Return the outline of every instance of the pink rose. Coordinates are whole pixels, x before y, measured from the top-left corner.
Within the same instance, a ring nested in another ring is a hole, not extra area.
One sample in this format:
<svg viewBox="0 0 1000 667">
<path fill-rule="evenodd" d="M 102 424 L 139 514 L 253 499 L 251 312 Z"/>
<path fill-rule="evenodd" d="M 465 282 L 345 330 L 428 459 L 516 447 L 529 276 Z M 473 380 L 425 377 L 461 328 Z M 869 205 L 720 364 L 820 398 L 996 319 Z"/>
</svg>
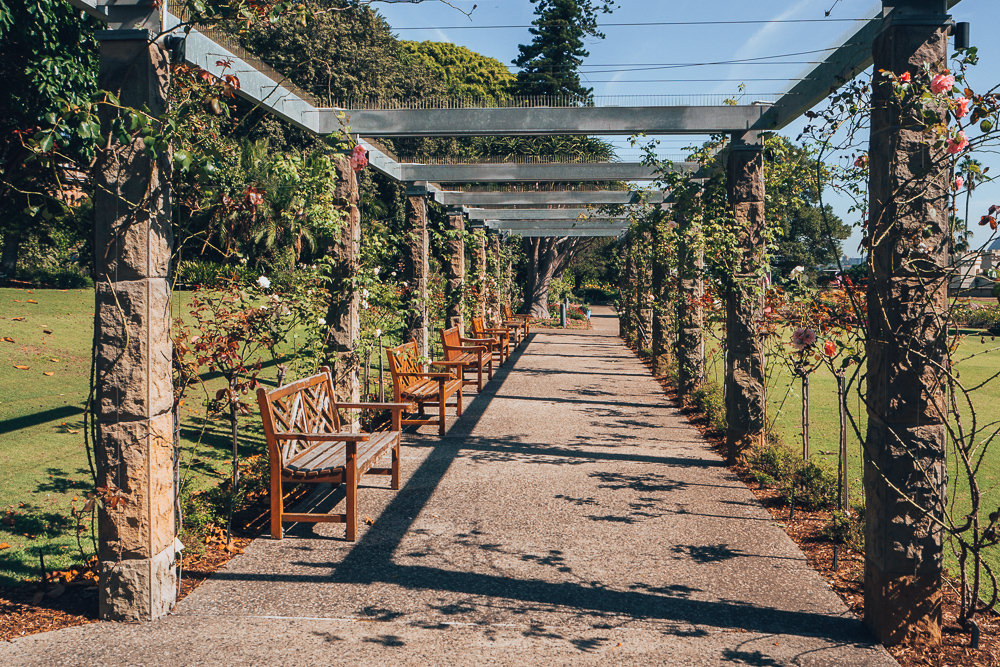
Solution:
<svg viewBox="0 0 1000 667">
<path fill-rule="evenodd" d="M 964 179 L 962 176 L 958 176 L 955 180 L 953 186 L 956 191 L 960 190 L 964 184 Z"/>
<path fill-rule="evenodd" d="M 935 94 L 950 92 L 955 85 L 955 77 L 950 74 L 939 74 L 934 76 L 931 82 L 931 92 Z"/>
<path fill-rule="evenodd" d="M 969 142 L 967 137 L 964 131 L 958 131 L 954 137 L 950 137 L 947 141 L 947 153 L 952 154 L 956 154 L 961 152 L 968 146 Z"/>
<path fill-rule="evenodd" d="M 955 100 L 955 114 L 957 118 L 962 118 L 967 115 L 969 110 L 970 100 L 964 96 Z"/>
<path fill-rule="evenodd" d="M 860 155 L 854 162 L 854 166 L 858 168 L 863 168 L 867 166 L 868 162 L 868 155 Z"/>
<path fill-rule="evenodd" d="M 811 329 L 800 327 L 792 333 L 792 346 L 797 350 L 802 350 L 815 344 L 817 340 L 817 333 Z"/>
<path fill-rule="evenodd" d="M 359 171 L 365 168 L 369 162 L 367 152 L 364 147 L 360 145 L 356 145 L 353 149 L 350 156 L 351 165 L 354 171 Z"/>
<path fill-rule="evenodd" d="M 899 76 L 899 81 L 905 83 L 909 82 L 911 79 L 911 73 L 909 72 L 904 72 L 903 74 Z"/>
</svg>

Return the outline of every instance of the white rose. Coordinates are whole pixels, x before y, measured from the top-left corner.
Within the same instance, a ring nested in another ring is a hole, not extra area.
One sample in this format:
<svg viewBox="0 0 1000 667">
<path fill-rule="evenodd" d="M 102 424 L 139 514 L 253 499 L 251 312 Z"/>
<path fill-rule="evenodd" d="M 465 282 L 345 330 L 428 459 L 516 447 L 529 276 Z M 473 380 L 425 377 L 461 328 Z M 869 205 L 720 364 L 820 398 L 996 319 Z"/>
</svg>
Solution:
<svg viewBox="0 0 1000 667">
<path fill-rule="evenodd" d="M 258 285 L 264 289 L 270 288 L 271 282 L 266 276 L 260 276 L 257 280 Z"/>
<path fill-rule="evenodd" d="M 318 323 L 318 324 L 322 326 L 326 325 L 326 321 L 325 318 L 319 318 Z"/>
<path fill-rule="evenodd" d="M 377 328 L 374 333 L 376 338 L 381 338 L 382 334 L 382 330 L 379 328 Z"/>
</svg>

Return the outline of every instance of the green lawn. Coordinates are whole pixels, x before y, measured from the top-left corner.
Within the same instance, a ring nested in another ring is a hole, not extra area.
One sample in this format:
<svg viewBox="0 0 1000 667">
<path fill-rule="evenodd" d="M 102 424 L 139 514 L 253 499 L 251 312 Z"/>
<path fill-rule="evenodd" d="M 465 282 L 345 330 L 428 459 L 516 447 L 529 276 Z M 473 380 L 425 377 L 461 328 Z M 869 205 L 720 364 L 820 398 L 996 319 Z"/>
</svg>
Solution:
<svg viewBox="0 0 1000 667">
<path fill-rule="evenodd" d="M 980 423 L 1000 419 L 1000 380 L 986 381 L 1000 370 L 1000 339 L 994 340 L 977 332 L 963 332 L 971 334 L 965 337 L 956 356 L 961 381 L 968 387 L 988 382 L 975 392 L 973 400 Z M 836 380 L 830 371 L 822 368 L 810 377 L 810 449 L 812 457 L 823 460 L 836 470 L 839 435 L 839 422 Z M 768 361 L 768 417 L 785 444 L 801 453 L 801 420 L 802 398 L 800 381 L 792 378 L 787 365 L 776 361 L 773 354 L 779 351 L 772 344 Z M 989 490 L 982 498 L 983 516 L 1000 506 L 1000 438 L 994 438 L 986 455 L 979 477 L 980 489 Z M 862 499 L 862 467 L 861 442 L 848 422 L 849 492 L 852 503 Z M 949 475 L 950 495 L 954 500 L 954 516 L 962 517 L 971 507 L 967 494 L 962 494 L 968 487 L 966 477 L 959 475 L 953 450 L 949 448 Z M 866 416 L 856 387 L 852 387 L 848 396 L 849 412 L 863 435 L 866 425 Z M 717 343 L 707 342 L 708 375 L 720 383 L 723 369 Z M 994 552 L 987 559 L 1000 574 L 1000 553 Z M 958 561 L 949 555 L 948 565 L 953 568 Z M 966 421 L 970 410 L 963 410 Z M 784 354 L 791 352 L 786 344 Z"/>
</svg>

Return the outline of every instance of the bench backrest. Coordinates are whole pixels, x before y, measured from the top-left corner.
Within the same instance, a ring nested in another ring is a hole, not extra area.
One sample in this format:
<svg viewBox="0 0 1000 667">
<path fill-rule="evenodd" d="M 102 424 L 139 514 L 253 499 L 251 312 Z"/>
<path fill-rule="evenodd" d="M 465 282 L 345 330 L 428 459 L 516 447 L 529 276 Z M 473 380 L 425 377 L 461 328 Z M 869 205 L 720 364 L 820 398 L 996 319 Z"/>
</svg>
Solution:
<svg viewBox="0 0 1000 667">
<path fill-rule="evenodd" d="M 503 313 L 503 317 L 508 320 L 514 318 L 511 306 L 507 301 L 502 304 Z"/>
<path fill-rule="evenodd" d="M 280 461 L 282 465 L 301 451 L 309 447 L 312 443 L 296 440 L 280 440 L 274 437 L 276 433 L 321 433 L 340 432 L 341 422 L 333 389 L 330 368 L 324 367 L 321 373 L 269 391 L 262 387 L 258 387 L 257 396 L 271 461 Z"/>
<path fill-rule="evenodd" d="M 462 349 L 458 349 L 462 347 L 460 328 L 458 326 L 447 329 L 443 329 L 439 330 L 446 361 L 453 361 L 463 354 Z"/>
<path fill-rule="evenodd" d="M 482 317 L 473 317 L 471 321 L 471 329 L 473 336 L 471 337 L 479 339 L 490 338 L 491 336 L 487 335 L 485 330 L 486 328 Z"/>
<path fill-rule="evenodd" d="M 425 372 L 419 361 L 419 354 L 416 341 L 412 341 L 386 350 L 389 362 L 389 366 L 394 388 L 395 401 L 401 401 L 401 392 L 422 381 L 420 377 L 402 375 L 406 373 L 420 373 Z"/>
</svg>

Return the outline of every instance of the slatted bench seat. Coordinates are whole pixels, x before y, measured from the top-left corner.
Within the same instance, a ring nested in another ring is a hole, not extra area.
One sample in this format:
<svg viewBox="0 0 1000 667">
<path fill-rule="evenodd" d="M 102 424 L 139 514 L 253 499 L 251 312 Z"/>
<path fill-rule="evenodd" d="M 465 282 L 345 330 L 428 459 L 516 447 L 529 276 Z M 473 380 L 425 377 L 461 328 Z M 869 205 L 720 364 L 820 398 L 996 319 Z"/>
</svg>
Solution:
<svg viewBox="0 0 1000 667">
<path fill-rule="evenodd" d="M 484 373 L 492 380 L 493 375 L 493 361 L 494 341 L 490 338 L 464 338 L 458 326 L 447 329 L 439 329 L 446 362 L 459 366 L 459 376 L 465 384 L 476 384 L 478 390 L 482 391 L 484 384 Z M 466 379 L 467 371 L 473 371 L 478 375 L 475 380 Z"/>
<path fill-rule="evenodd" d="M 463 412 L 462 377 L 462 366 L 460 362 L 439 361 L 430 365 L 446 368 L 448 372 L 428 372 L 420 362 L 418 349 L 415 340 L 387 350 L 395 400 L 413 404 L 420 414 L 415 417 L 405 417 L 400 420 L 403 425 L 439 425 L 439 434 L 444 435 L 446 430 L 446 409 L 449 397 L 456 396 L 457 415 L 461 416 Z M 424 416 L 425 404 L 435 404 L 439 413 L 437 418 Z"/>
<path fill-rule="evenodd" d="M 391 477 L 391 488 L 398 491 L 400 483 L 400 458 L 401 418 L 403 410 L 411 406 L 405 403 L 341 403 L 336 401 L 329 368 L 324 367 L 320 374 L 269 391 L 263 387 L 258 388 L 257 397 L 268 447 L 270 478 L 271 534 L 274 539 L 283 538 L 283 522 L 333 522 L 346 524 L 346 540 L 355 541 L 357 532 L 357 491 L 359 478 L 364 474 L 386 475 Z M 286 512 L 284 508 L 283 483 L 321 483 L 342 484 L 346 486 L 345 512 L 341 514 L 305 512 Z M 357 433 L 343 432 L 339 410 L 388 410 L 392 412 L 391 430 L 373 433 Z M 376 467 L 385 453 L 391 456 L 390 467 Z"/>
<path fill-rule="evenodd" d="M 520 340 L 526 339 L 529 334 L 530 324 L 530 315 L 524 314 L 514 314 L 509 303 L 506 302 L 501 305 L 503 313 L 502 324 L 508 327 L 512 327 L 520 330 Z"/>
<path fill-rule="evenodd" d="M 473 317 L 471 323 L 472 338 L 481 340 L 488 339 L 492 341 L 493 348 L 498 354 L 500 366 L 505 363 L 510 354 L 511 330 L 505 327 L 486 327 L 482 317 Z"/>
</svg>

